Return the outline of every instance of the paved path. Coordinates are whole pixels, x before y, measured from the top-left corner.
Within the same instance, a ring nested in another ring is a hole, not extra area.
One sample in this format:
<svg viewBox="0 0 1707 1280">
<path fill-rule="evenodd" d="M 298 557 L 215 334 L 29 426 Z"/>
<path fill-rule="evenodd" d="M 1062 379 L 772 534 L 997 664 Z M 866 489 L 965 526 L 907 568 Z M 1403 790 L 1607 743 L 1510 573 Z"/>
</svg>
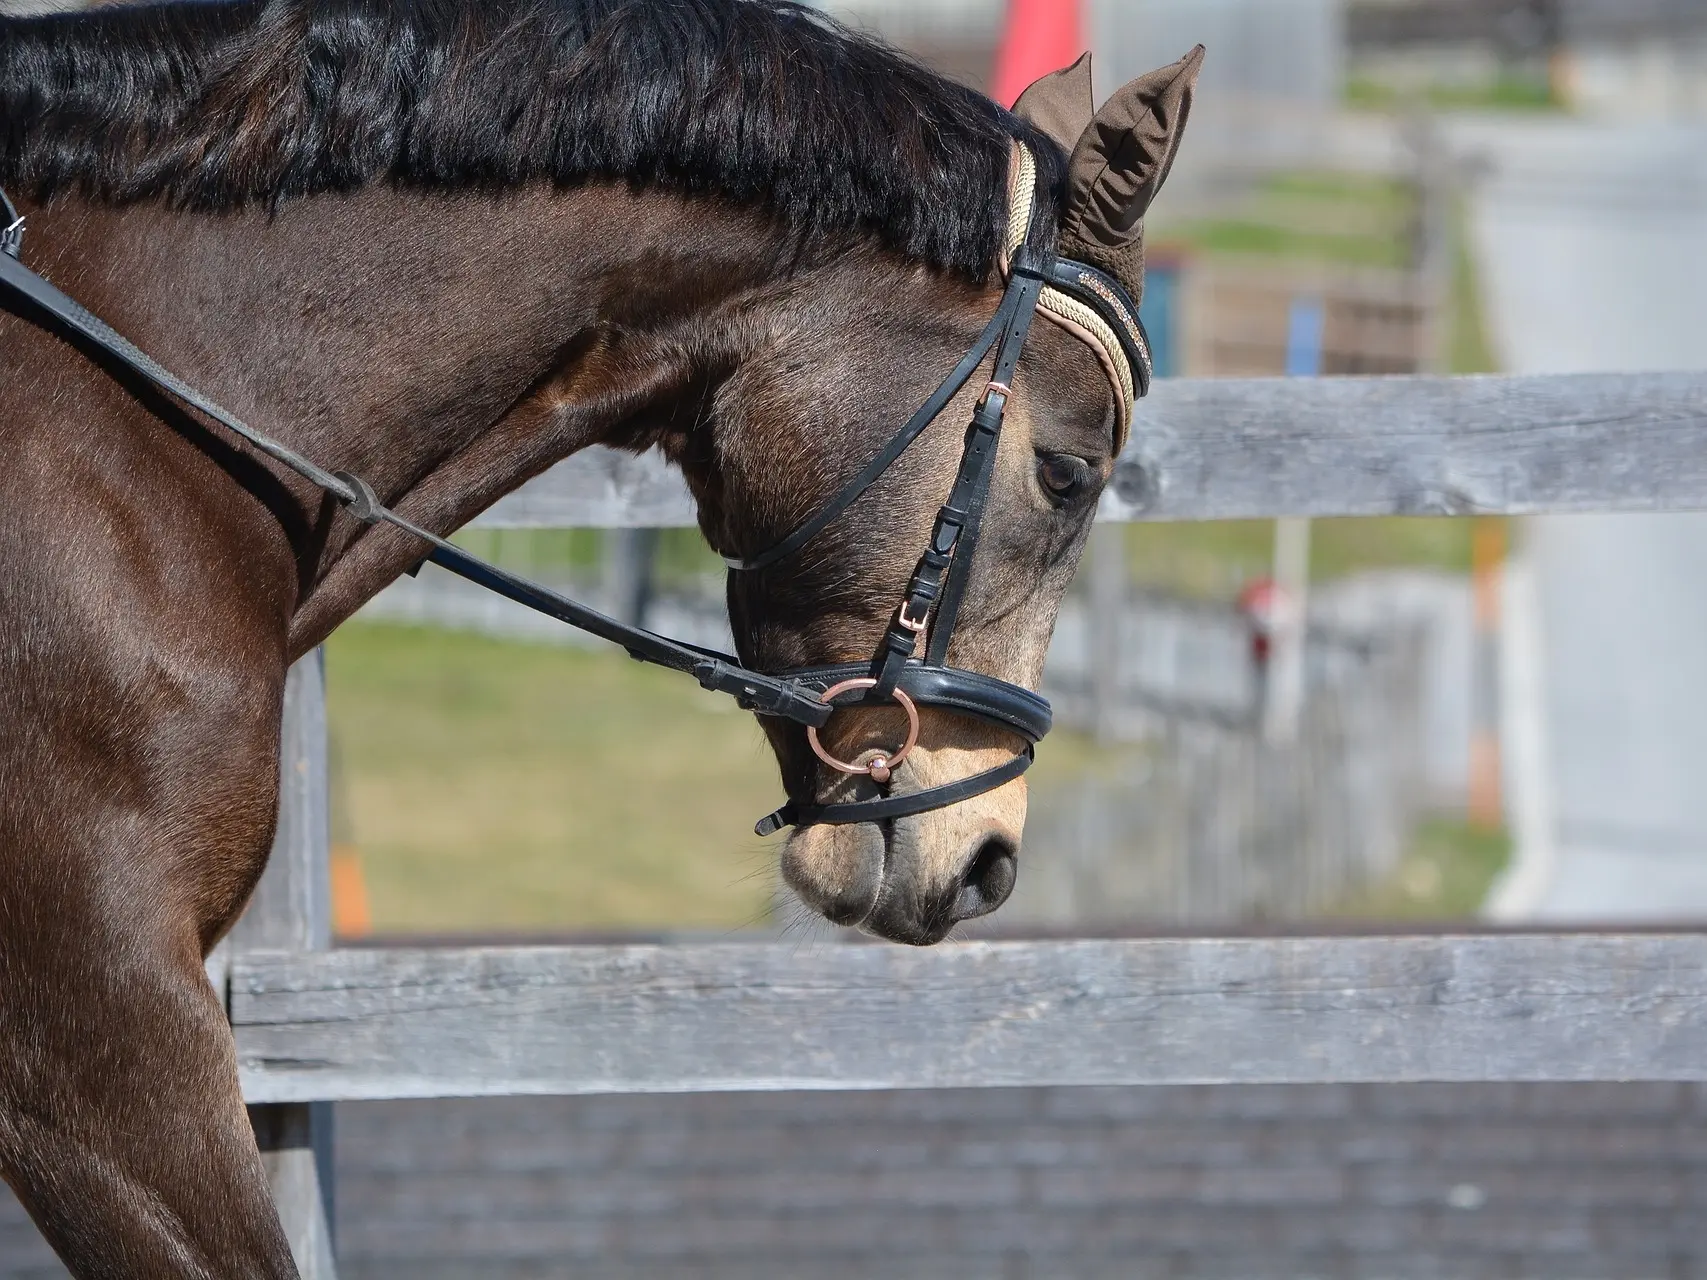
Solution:
<svg viewBox="0 0 1707 1280">
<path fill-rule="evenodd" d="M 1510 914 L 1554 920 L 1707 920 L 1707 515 L 1554 517 L 1530 522 L 1523 541 L 1534 584 L 1537 714 L 1543 752 L 1530 784 L 1540 786 L 1552 866 Z M 1495 341 L 1508 371 L 1525 373 L 1707 368 L 1707 127 L 1624 128 L 1542 121 L 1462 124 L 1453 130 L 1458 150 L 1481 153 L 1489 167 L 1472 204 L 1472 224 Z"/>
</svg>

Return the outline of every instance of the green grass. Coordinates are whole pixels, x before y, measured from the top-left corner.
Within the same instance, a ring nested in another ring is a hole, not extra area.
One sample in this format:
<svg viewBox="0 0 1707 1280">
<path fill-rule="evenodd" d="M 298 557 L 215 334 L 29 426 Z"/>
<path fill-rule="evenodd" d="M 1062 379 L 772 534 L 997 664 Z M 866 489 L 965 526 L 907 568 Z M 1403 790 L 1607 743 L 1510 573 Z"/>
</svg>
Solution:
<svg viewBox="0 0 1707 1280">
<path fill-rule="evenodd" d="M 1327 914 L 1343 918 L 1448 920 L 1475 916 L 1499 873 L 1506 867 L 1511 852 L 1509 837 L 1503 832 L 1481 832 L 1455 820 L 1436 819 L 1426 822 L 1417 833 L 1410 850 L 1391 877 L 1341 901 Z"/>
<path fill-rule="evenodd" d="M 1233 218 L 1207 221 L 1186 229 L 1191 243 L 1199 249 L 1216 254 L 1257 256 L 1331 262 L 1350 266 L 1395 267 L 1404 265 L 1406 253 L 1384 237 L 1365 235 L 1348 235 L 1279 226 L 1254 220 Z"/>
<path fill-rule="evenodd" d="M 353 624 L 340 629 L 327 645 L 330 713 L 337 763 L 338 828 L 360 852 L 377 931 L 688 927 L 730 929 L 764 915 L 773 881 L 774 847 L 751 835 L 751 823 L 780 799 L 774 763 L 751 716 L 675 675 L 614 654 L 519 643 L 424 628 Z"/>
<path fill-rule="evenodd" d="M 602 561 L 606 531 L 595 529 L 475 529 L 463 530 L 452 539 L 475 554 L 527 573 L 557 578 L 595 571 Z M 721 572 L 722 562 L 706 544 L 696 528 L 659 529 L 656 564 L 659 581 L 666 585 L 704 574 Z"/>
<path fill-rule="evenodd" d="M 750 833 L 753 821 L 781 801 L 774 760 L 752 717 L 676 675 L 612 653 L 533 644 L 429 628 L 352 622 L 329 640 L 327 661 L 337 839 L 357 849 L 377 933 L 694 929 L 735 929 L 764 919 L 771 901 L 779 839 L 763 841 Z M 1041 786 L 1095 766 L 1109 754 L 1086 737 L 1063 731 L 1053 735 L 1031 779 Z"/>
<path fill-rule="evenodd" d="M 751 836 L 751 822 L 779 801 L 774 762 L 751 717 L 674 675 L 613 654 L 509 641 L 432 629 L 358 623 L 341 628 L 328 644 L 329 705 L 334 748 L 334 821 L 340 840 L 357 849 L 377 933 L 544 932 L 699 929 L 732 930 L 764 920 L 771 903 L 778 843 Z M 1442 918 L 1472 914 L 1508 855 L 1504 840 L 1439 821 L 1428 823 L 1392 880 L 1338 904 L 1331 914 L 1367 918 Z M 1039 792 L 1090 772 L 1120 773 L 1144 747 L 1112 750 L 1063 730 L 1052 735 L 1029 779 Z"/>
<path fill-rule="evenodd" d="M 1382 177 L 1328 172 L 1304 172 L 1267 179 L 1230 215 L 1167 225 L 1162 232 L 1166 240 L 1200 253 L 1228 256 L 1247 256 L 1358 267 L 1404 267 L 1410 255 L 1409 229 L 1414 218 L 1415 196 L 1407 184 Z"/>
<path fill-rule="evenodd" d="M 1495 373 L 1500 371 L 1486 323 L 1483 296 L 1468 233 L 1467 219 L 1461 207 L 1455 211 L 1452 233 L 1452 277 L 1448 319 L 1447 372 L 1462 375 Z"/>
<path fill-rule="evenodd" d="M 1540 112 L 1561 110 L 1562 105 L 1546 75 L 1507 71 L 1478 84 L 1440 84 L 1429 86 L 1419 94 L 1402 91 L 1399 87 L 1368 76 L 1351 76 L 1346 82 L 1344 97 L 1346 105 L 1363 110 L 1394 112 L 1407 109 L 1416 103 L 1441 111 L 1497 111 Z"/>
<path fill-rule="evenodd" d="M 1131 524 L 1126 529 L 1128 561 L 1133 578 L 1142 585 L 1208 599 L 1232 597 L 1243 583 L 1271 572 L 1273 522 L 1252 520 L 1172 524 Z M 1472 522 L 1466 519 L 1396 517 L 1376 519 L 1322 519 L 1311 523 L 1311 577 L 1324 582 L 1374 568 L 1427 567 L 1453 572 L 1469 572 Z"/>
</svg>

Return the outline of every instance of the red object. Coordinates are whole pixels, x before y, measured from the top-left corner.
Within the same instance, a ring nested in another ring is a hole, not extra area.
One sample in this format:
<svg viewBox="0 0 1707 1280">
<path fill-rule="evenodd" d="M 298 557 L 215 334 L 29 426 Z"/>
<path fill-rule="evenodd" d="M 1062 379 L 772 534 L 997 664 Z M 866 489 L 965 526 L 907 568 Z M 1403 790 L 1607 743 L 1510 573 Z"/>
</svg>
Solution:
<svg viewBox="0 0 1707 1280">
<path fill-rule="evenodd" d="M 1247 616 L 1253 626 L 1273 631 L 1284 605 L 1284 595 L 1274 581 L 1266 576 L 1251 580 L 1241 591 L 1237 599 L 1237 608 Z"/>
<path fill-rule="evenodd" d="M 1271 578 L 1263 577 L 1251 581 L 1241 591 L 1237 600 L 1237 607 L 1246 617 L 1251 633 L 1251 650 L 1253 661 L 1260 666 L 1266 663 L 1271 653 L 1273 636 L 1282 624 L 1291 608 L 1291 600 Z"/>
<path fill-rule="evenodd" d="M 1010 108 L 1028 85 L 1042 76 L 1070 65 L 1084 52 L 1079 0 L 1009 0 L 1001 45 L 998 52 L 991 96 Z"/>
</svg>

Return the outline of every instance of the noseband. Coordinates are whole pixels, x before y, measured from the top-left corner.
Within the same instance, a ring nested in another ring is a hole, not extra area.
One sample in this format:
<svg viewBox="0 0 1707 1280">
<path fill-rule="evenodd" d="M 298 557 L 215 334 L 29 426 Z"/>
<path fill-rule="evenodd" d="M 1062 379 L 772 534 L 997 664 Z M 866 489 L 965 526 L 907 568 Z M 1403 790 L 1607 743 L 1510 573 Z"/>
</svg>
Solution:
<svg viewBox="0 0 1707 1280">
<path fill-rule="evenodd" d="M 917 739 L 917 707 L 933 707 L 1015 733 L 1026 745 L 1011 761 L 948 785 L 861 801 L 821 805 L 790 802 L 758 822 L 755 833 L 765 836 L 790 825 L 839 824 L 895 819 L 945 807 L 997 788 L 1025 772 L 1053 719 L 1048 701 L 1030 689 L 987 675 L 948 666 L 946 660 L 973 561 L 1015 369 L 1033 318 L 1039 312 L 1090 344 L 1112 380 L 1121 431 L 1130 423 L 1134 400 L 1148 391 L 1152 360 L 1136 307 L 1115 278 L 1027 243 L 1039 194 L 1031 154 L 1016 143 L 1014 196 L 1006 242 L 1006 288 L 996 312 L 973 347 L 867 466 L 807 520 L 771 547 L 747 558 L 725 558 L 731 572 L 758 572 L 796 553 L 851 507 L 935 420 L 994 352 L 991 376 L 975 405 L 955 479 L 905 593 L 869 662 L 799 668 L 775 674 L 749 670 L 732 656 L 692 646 L 619 621 L 486 562 L 381 505 L 369 484 L 349 472 L 330 472 L 235 417 L 173 374 L 20 261 L 24 220 L 0 191 L 0 294 L 20 304 L 16 314 L 69 340 L 85 353 L 115 364 L 219 424 L 342 503 L 363 523 L 393 525 L 427 545 L 426 559 L 503 597 L 622 646 L 635 659 L 691 674 L 707 689 L 730 695 L 747 710 L 800 723 L 820 758 L 841 772 L 863 775 L 884 788 Z M 836 709 L 897 703 L 908 714 L 909 734 L 901 748 L 859 764 L 836 760 L 817 739 Z M 927 636 L 922 660 L 915 655 L 920 636 Z"/>
</svg>

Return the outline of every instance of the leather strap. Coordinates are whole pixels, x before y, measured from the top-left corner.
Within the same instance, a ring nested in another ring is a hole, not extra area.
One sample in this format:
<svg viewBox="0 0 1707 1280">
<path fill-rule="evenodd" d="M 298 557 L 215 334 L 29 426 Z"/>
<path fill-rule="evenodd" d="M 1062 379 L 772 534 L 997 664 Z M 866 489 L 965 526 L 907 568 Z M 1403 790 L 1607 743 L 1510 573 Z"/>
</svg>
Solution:
<svg viewBox="0 0 1707 1280">
<path fill-rule="evenodd" d="M 745 708 L 821 728 L 834 709 L 790 681 L 746 669 L 734 657 L 700 649 L 612 619 L 597 610 L 504 571 L 403 518 L 380 503 L 369 484 L 348 472 L 333 474 L 247 424 L 168 371 L 63 292 L 7 254 L 0 254 L 0 294 L 24 303 L 23 318 L 55 328 L 110 358 L 162 391 L 199 412 L 345 504 L 357 518 L 369 524 L 387 523 L 421 540 L 432 548 L 427 558 L 454 573 L 528 607 L 623 646 L 633 657 L 694 675 L 703 687 L 731 695 Z"/>
<path fill-rule="evenodd" d="M 914 815 L 949 806 L 995 789 L 1022 775 L 1034 761 L 1034 749 L 1029 744 L 1023 751 L 1001 765 L 959 781 L 920 791 L 873 800 L 825 805 L 799 804 L 792 801 L 755 823 L 755 834 L 762 837 L 771 835 L 787 826 L 838 825 L 887 820 Z"/>
<path fill-rule="evenodd" d="M 7 294 L 27 304 L 22 317 L 50 329 L 57 326 L 86 345 L 91 346 L 161 390 L 233 432 L 248 443 L 347 504 L 357 501 L 357 494 L 344 481 L 285 446 L 255 430 L 175 376 L 63 292 L 8 254 L 0 254 L 0 294 Z"/>
<path fill-rule="evenodd" d="M 789 678 L 774 677 L 747 669 L 734 657 L 686 644 L 616 620 L 591 607 L 512 574 L 470 554 L 455 545 L 382 509 L 382 518 L 433 545 L 428 559 L 453 573 L 527 607 L 623 647 L 633 658 L 693 675 L 703 688 L 732 696 L 742 709 L 789 719 L 804 726 L 823 727 L 836 709 L 818 698 L 817 692 Z"/>
<path fill-rule="evenodd" d="M 1147 396 L 1153 378 L 1153 359 L 1148 336 L 1139 314 L 1139 309 L 1123 286 L 1115 277 L 1085 263 L 1067 259 L 1058 259 L 1051 265 L 1049 285 L 1083 303 L 1099 314 L 1116 337 L 1134 376 L 1134 392 L 1139 399 Z"/>
<path fill-rule="evenodd" d="M 925 661 L 929 665 L 944 665 L 974 561 L 1012 382 L 1044 282 L 1028 270 L 1028 251 L 1023 249 L 1012 270 L 1020 291 L 1020 305 L 1005 336 L 992 377 L 992 387 L 982 408 L 993 413 L 996 431 L 986 439 L 980 437 L 967 449 L 972 472 L 966 501 L 967 521 L 956 545 L 930 629 Z"/>
<path fill-rule="evenodd" d="M 941 666 L 964 588 L 965 566 L 970 564 L 1003 425 L 1009 385 L 1044 283 L 1028 251 L 1022 249 L 1014 260 L 1008 292 L 1015 304 L 1006 318 L 987 390 L 976 405 L 966 434 L 961 460 L 951 491 L 937 515 L 927 547 L 916 566 L 905 594 L 874 655 L 871 675 L 878 683 L 870 692 L 875 699 L 889 696 L 904 664 L 913 657 L 919 635 L 928 620 L 932 642 L 926 663 Z M 947 599 L 944 607 L 945 574 Z"/>
<path fill-rule="evenodd" d="M 984 721 L 1035 743 L 1047 735 L 1052 726 L 1052 710 L 1046 698 L 1024 687 L 982 673 L 955 668 L 931 666 L 915 661 L 903 664 L 896 685 L 918 705 L 936 707 Z M 821 690 L 846 680 L 869 675 L 869 663 L 851 663 L 822 667 L 794 669 L 780 674 L 807 689 Z M 883 705 L 889 700 L 874 696 L 875 690 L 851 690 L 836 696 L 835 707 Z"/>
<path fill-rule="evenodd" d="M 25 220 L 5 192 L 0 189 L 0 254 L 17 260 L 20 256 L 22 248 Z"/>
<path fill-rule="evenodd" d="M 941 413 L 968 380 L 1002 335 L 1015 300 L 1008 294 L 976 342 L 940 385 L 865 468 L 803 523 L 776 544 L 749 558 L 723 556 L 724 563 L 735 571 L 761 570 L 795 553 L 816 537 L 870 488 Z"/>
</svg>

